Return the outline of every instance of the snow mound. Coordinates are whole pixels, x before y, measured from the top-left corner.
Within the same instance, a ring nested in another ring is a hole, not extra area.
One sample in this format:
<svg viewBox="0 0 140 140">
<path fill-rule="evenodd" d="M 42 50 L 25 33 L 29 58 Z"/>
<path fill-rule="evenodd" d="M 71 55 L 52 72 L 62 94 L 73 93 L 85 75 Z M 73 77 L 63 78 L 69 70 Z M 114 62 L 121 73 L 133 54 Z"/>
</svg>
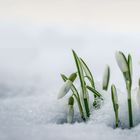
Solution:
<svg viewBox="0 0 140 140">
<path fill-rule="evenodd" d="M 110 140 L 113 139 L 122 139 L 126 138 L 129 140 L 137 140 L 140 136 L 139 132 L 140 130 L 140 109 L 139 109 L 135 99 L 136 94 L 136 90 L 133 91 L 133 104 L 134 122 L 135 126 L 132 130 L 127 129 L 128 125 L 127 105 L 126 94 L 119 91 L 118 90 L 120 107 L 119 112 L 119 117 L 121 124 L 121 128 L 115 129 L 114 128 L 115 123 L 115 119 L 112 105 L 110 92 L 106 92 L 101 90 L 98 85 L 98 89 L 102 94 L 105 99 L 100 109 L 96 110 L 92 110 L 90 119 L 86 123 L 80 122 L 80 118 L 77 107 L 75 109 L 75 120 L 74 124 L 66 124 L 67 103 L 68 95 L 61 100 L 56 100 L 57 93 L 44 94 L 40 95 L 21 96 L 17 96 L 12 98 L 7 97 L 0 100 L 0 140 L 27 140 L 31 139 L 38 140 L 42 140 L 49 139 L 47 140 L 59 139 L 63 140 L 76 139 L 95 139 L 97 140 L 105 138 Z"/>
</svg>

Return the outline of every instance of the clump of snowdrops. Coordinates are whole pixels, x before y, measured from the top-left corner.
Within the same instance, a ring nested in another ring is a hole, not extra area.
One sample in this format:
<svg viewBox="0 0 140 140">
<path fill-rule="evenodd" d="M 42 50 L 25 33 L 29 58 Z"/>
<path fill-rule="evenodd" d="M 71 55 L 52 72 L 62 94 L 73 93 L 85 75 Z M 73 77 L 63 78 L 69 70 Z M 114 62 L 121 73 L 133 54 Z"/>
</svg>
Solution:
<svg viewBox="0 0 140 140">
<path fill-rule="evenodd" d="M 61 75 L 62 78 L 65 83 L 64 84 L 61 88 L 58 95 L 58 99 L 64 98 L 63 97 L 67 94 L 69 94 L 68 104 L 67 121 L 69 123 L 73 123 L 74 111 L 75 102 L 77 102 L 78 107 L 81 118 L 83 121 L 87 121 L 90 116 L 91 112 L 90 104 L 89 99 L 89 93 L 92 93 L 94 98 L 93 103 L 93 108 L 96 109 L 100 109 L 100 105 L 102 100 L 104 100 L 102 95 L 96 88 L 93 76 L 89 68 L 83 59 L 78 56 L 74 50 L 72 50 L 73 55 L 76 66 L 76 70 L 71 75 L 67 77 L 66 75 L 62 74 Z M 123 53 L 119 51 L 120 52 L 116 52 L 116 60 L 119 67 L 123 75 L 125 81 L 127 94 L 128 105 L 128 109 L 129 127 L 132 128 L 133 126 L 133 119 L 132 102 L 131 98 L 132 80 L 132 59 L 130 53 L 127 58 Z M 118 99 L 117 90 L 114 84 L 112 84 L 111 87 L 111 98 L 115 116 L 115 124 L 116 128 L 119 127 L 119 103 Z M 110 67 L 107 65 L 104 72 L 102 84 L 102 89 L 106 91 L 107 91 L 109 87 L 110 75 Z M 140 79 L 139 81 L 139 86 L 137 96 L 139 106 L 140 104 Z M 75 85 L 74 83 L 77 78 L 80 82 L 80 92 L 78 89 Z M 110 96 L 110 95 L 106 95 L 109 96 Z"/>
<path fill-rule="evenodd" d="M 79 57 L 74 50 L 72 51 L 74 59 L 76 65 L 76 69 L 74 73 L 67 77 L 66 75 L 62 74 L 61 75 L 62 78 L 65 83 L 64 84 L 61 88 L 58 95 L 58 99 L 60 99 L 64 97 L 68 92 L 70 97 L 68 101 L 68 106 L 67 121 L 68 123 L 72 123 L 73 122 L 74 110 L 75 101 L 76 101 L 78 106 L 80 115 L 82 120 L 85 121 L 87 121 L 90 116 L 91 112 L 89 99 L 89 93 L 92 93 L 94 98 L 93 102 L 93 106 L 95 109 L 100 108 L 100 104 L 103 99 L 103 98 L 100 92 L 97 90 L 95 85 L 93 76 L 89 68 L 82 58 Z M 110 72 L 109 66 L 107 66 L 105 70 L 103 82 L 103 89 L 106 90 L 108 89 L 109 82 Z M 78 89 L 74 84 L 74 83 L 77 78 L 80 82 L 80 92 Z M 73 92 L 70 92 L 71 91 Z"/>
</svg>

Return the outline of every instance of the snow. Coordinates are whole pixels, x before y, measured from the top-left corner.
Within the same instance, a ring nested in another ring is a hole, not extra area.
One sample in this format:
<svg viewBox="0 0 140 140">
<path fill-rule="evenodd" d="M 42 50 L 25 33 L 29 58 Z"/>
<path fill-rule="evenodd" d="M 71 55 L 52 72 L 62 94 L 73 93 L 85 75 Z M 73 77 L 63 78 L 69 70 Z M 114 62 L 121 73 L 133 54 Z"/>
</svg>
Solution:
<svg viewBox="0 0 140 140">
<path fill-rule="evenodd" d="M 97 140 L 104 139 L 124 140 L 122 139 L 133 140 L 140 139 L 140 109 L 138 106 L 136 99 L 137 88 L 140 68 L 139 63 L 140 58 L 139 53 L 140 37 L 140 33 L 133 33 L 98 31 L 92 28 L 71 28 L 56 26 L 52 26 L 48 25 L 44 26 L 30 25 L 4 24 L 0 24 L 0 140 L 52 140 L 56 139 L 61 140 L 93 139 Z M 72 55 L 71 50 L 72 48 L 85 60 L 92 70 L 96 83 L 97 88 L 101 92 L 105 99 L 102 104 L 101 109 L 97 110 L 92 109 L 91 116 L 88 122 L 85 123 L 81 122 L 77 107 L 75 109 L 75 116 L 73 125 L 66 124 L 67 104 L 67 100 L 70 94 L 60 100 L 57 100 L 58 91 L 63 84 L 63 81 L 61 80 L 60 73 L 70 74 L 70 73 L 75 72 L 75 66 Z M 134 76 L 132 97 L 133 97 L 134 128 L 130 130 L 128 129 L 127 98 L 123 77 L 116 63 L 115 56 L 115 50 L 120 50 L 132 54 L 134 67 L 133 78 Z M 111 82 L 116 85 L 118 93 L 118 98 L 120 107 L 119 112 L 119 118 L 121 122 L 121 128 L 117 129 L 114 129 L 115 123 L 113 108 L 111 100 L 110 90 L 106 92 L 101 90 L 101 83 L 105 64 L 111 65 Z"/>
</svg>

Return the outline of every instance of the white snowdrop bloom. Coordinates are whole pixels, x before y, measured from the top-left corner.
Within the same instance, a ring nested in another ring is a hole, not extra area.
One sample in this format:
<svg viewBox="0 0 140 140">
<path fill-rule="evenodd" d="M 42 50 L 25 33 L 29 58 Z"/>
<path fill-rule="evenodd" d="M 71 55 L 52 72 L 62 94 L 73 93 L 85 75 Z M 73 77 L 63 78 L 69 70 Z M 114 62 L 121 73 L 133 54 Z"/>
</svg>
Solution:
<svg viewBox="0 0 140 140">
<path fill-rule="evenodd" d="M 140 88 L 138 88 L 137 95 L 137 102 L 140 108 Z"/>
<path fill-rule="evenodd" d="M 109 82 L 110 74 L 110 69 L 108 65 L 106 65 L 103 77 L 103 84 L 102 82 L 103 89 L 107 90 Z"/>
<path fill-rule="evenodd" d="M 73 121 L 74 114 L 74 110 L 73 105 L 68 105 L 69 111 L 68 109 L 67 119 L 67 123 L 72 123 Z"/>
<path fill-rule="evenodd" d="M 77 77 L 77 73 L 72 73 L 68 79 L 65 83 L 60 90 L 58 95 L 57 98 L 60 99 L 66 95 L 68 93 L 72 86 L 74 81 L 75 81 L 76 77 Z"/>
<path fill-rule="evenodd" d="M 123 73 L 129 71 L 129 70 L 126 58 L 125 57 L 122 52 L 116 52 L 115 56 L 117 61 L 117 63 L 119 67 Z"/>
<path fill-rule="evenodd" d="M 67 80 L 64 84 L 60 90 L 58 95 L 57 98 L 60 99 L 62 98 L 68 93 L 72 86 L 73 82 L 69 80 Z"/>
</svg>

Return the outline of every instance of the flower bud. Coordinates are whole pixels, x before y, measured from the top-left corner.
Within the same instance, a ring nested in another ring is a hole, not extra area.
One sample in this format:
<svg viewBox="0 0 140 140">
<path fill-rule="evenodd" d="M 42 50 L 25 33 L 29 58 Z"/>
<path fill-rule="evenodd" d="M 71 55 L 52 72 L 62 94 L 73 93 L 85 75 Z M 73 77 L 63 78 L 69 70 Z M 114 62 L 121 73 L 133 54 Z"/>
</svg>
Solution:
<svg viewBox="0 0 140 140">
<path fill-rule="evenodd" d="M 118 104 L 118 98 L 116 89 L 115 85 L 112 85 L 111 87 L 112 99 L 114 104 Z"/>
<path fill-rule="evenodd" d="M 107 90 L 108 88 L 110 76 L 110 69 L 108 65 L 107 65 L 105 69 L 103 77 L 103 81 L 102 86 L 104 90 Z"/>
<path fill-rule="evenodd" d="M 72 123 L 73 121 L 74 113 L 74 109 L 72 105 L 68 105 L 69 110 L 68 108 L 67 121 L 67 123 Z"/>
<path fill-rule="evenodd" d="M 126 72 L 130 71 L 129 70 L 128 66 L 127 61 L 123 53 L 121 52 L 116 52 L 115 56 L 117 61 L 117 63 L 120 69 L 123 73 Z"/>
<path fill-rule="evenodd" d="M 74 98 L 71 96 L 69 99 L 68 104 L 68 108 L 67 121 L 68 123 L 72 123 L 73 122 L 74 112 L 74 107 L 73 109 L 74 102 Z"/>
</svg>

